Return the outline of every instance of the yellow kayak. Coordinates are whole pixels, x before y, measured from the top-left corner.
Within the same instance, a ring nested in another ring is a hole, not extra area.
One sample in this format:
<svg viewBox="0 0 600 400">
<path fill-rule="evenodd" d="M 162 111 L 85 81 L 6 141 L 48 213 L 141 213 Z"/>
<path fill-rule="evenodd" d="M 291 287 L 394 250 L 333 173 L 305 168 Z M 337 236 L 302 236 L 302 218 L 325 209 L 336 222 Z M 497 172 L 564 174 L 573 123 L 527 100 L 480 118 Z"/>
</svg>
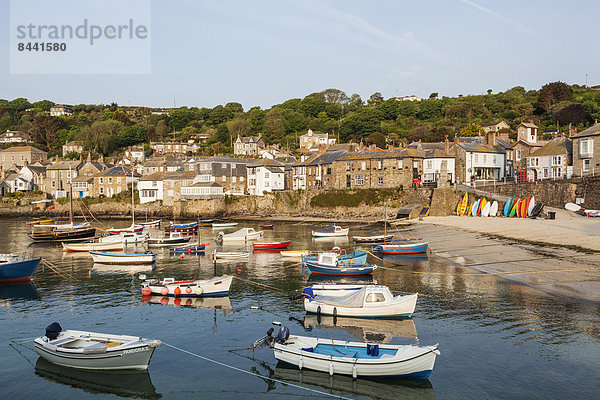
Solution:
<svg viewBox="0 0 600 400">
<path fill-rule="evenodd" d="M 48 219 L 44 220 L 38 220 L 26 222 L 27 225 L 43 225 L 50 224 L 54 223 L 54 219 Z"/>
</svg>

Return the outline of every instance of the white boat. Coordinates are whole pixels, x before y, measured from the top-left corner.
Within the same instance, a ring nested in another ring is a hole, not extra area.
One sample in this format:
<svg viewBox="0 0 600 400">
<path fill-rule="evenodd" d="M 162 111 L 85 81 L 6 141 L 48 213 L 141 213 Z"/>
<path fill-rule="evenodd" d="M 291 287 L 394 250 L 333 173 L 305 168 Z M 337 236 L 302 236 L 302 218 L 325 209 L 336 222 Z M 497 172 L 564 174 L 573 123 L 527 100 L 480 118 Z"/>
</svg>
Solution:
<svg viewBox="0 0 600 400">
<path fill-rule="evenodd" d="M 380 242 L 389 241 L 393 239 L 394 235 L 390 234 L 391 235 L 385 235 L 363 236 L 353 236 L 352 238 L 354 242 L 361 243 L 367 243 Z"/>
<path fill-rule="evenodd" d="M 161 345 L 161 341 L 134 336 L 110 334 L 71 330 L 62 331 L 59 324 L 55 323 L 47 328 L 46 335 L 35 339 L 34 343 L 35 351 L 43 358 L 53 363 L 64 366 L 83 369 L 111 370 L 120 369 L 147 369 L 151 358 L 157 346 Z M 55 324 L 59 329 L 53 329 Z"/>
<path fill-rule="evenodd" d="M 282 327 L 274 338 L 269 335 L 273 343 L 274 355 L 276 359 L 296 366 L 301 369 L 307 369 L 325 372 L 331 375 L 338 374 L 356 377 L 401 377 L 427 379 L 433 370 L 436 357 L 440 354 L 437 344 L 432 346 L 395 345 L 387 344 L 374 344 L 290 335 L 286 328 Z"/>
<path fill-rule="evenodd" d="M 233 277 L 231 276 L 221 276 L 212 278 L 208 280 L 189 280 L 177 281 L 173 278 L 166 278 L 161 281 L 157 279 L 153 279 L 145 280 L 142 284 L 142 292 L 143 296 L 154 295 L 185 297 L 216 296 L 226 296 L 229 292 Z"/>
<path fill-rule="evenodd" d="M 33 227 L 38 228 L 43 228 L 47 230 L 68 230 L 91 227 L 89 222 L 83 222 L 81 223 L 71 223 L 59 224 L 53 223 L 55 224 L 34 224 Z"/>
<path fill-rule="evenodd" d="M 213 259 L 244 259 L 249 257 L 250 253 L 246 252 L 221 252 L 213 251 L 212 255 Z"/>
<path fill-rule="evenodd" d="M 573 211 L 575 212 L 581 210 L 581 206 L 578 205 L 574 203 L 566 203 L 564 207 L 565 209 L 569 211 Z"/>
<path fill-rule="evenodd" d="M 144 243 L 148 241 L 149 234 L 141 232 L 132 232 L 130 233 L 123 233 L 101 237 L 98 242 L 105 243 L 121 243 L 125 245 L 132 244 L 140 243 Z"/>
<path fill-rule="evenodd" d="M 312 236 L 315 237 L 332 237 L 347 236 L 349 231 L 349 228 L 343 228 L 339 226 L 334 224 L 334 225 L 315 231 L 312 231 Z"/>
<path fill-rule="evenodd" d="M 387 286 L 367 285 L 351 289 L 344 285 L 337 291 L 334 285 L 328 285 L 330 290 L 317 290 L 317 293 L 327 292 L 323 294 L 315 294 L 313 288 L 305 288 L 303 292 L 305 296 L 304 307 L 307 312 L 319 314 L 350 317 L 382 318 L 387 317 L 410 317 L 415 311 L 418 294 L 393 296 Z"/>
<path fill-rule="evenodd" d="M 156 260 L 156 254 L 151 252 L 143 253 L 111 253 L 94 251 L 90 251 L 90 255 L 92 256 L 94 263 L 109 264 L 125 264 L 129 265 L 146 264 L 153 264 Z"/>
<path fill-rule="evenodd" d="M 160 220 L 156 220 L 145 222 L 138 222 L 138 224 L 147 227 L 160 227 L 162 220 L 158 219 Z"/>
<path fill-rule="evenodd" d="M 212 229 L 213 229 L 232 228 L 238 226 L 238 223 L 236 222 L 231 222 L 229 223 L 212 223 Z"/>
<path fill-rule="evenodd" d="M 97 242 L 75 243 L 66 243 L 62 243 L 63 248 L 63 252 L 77 252 L 100 251 L 118 251 L 123 250 L 124 246 L 122 242 Z"/>
<path fill-rule="evenodd" d="M 260 239 L 263 235 L 263 231 L 257 231 L 253 228 L 242 228 L 230 234 L 226 234 L 222 232 L 219 232 L 215 239 L 217 241 L 242 241 L 255 240 Z"/>
<path fill-rule="evenodd" d="M 184 244 L 189 242 L 191 238 L 190 236 L 185 236 L 180 232 L 170 232 L 168 237 L 156 238 L 152 237 L 148 238 L 148 247 L 159 247 L 175 245 L 180 244 Z"/>
<path fill-rule="evenodd" d="M 285 251 L 280 251 L 280 255 L 283 257 L 288 257 L 301 258 L 309 255 L 309 250 L 283 250 Z"/>
</svg>

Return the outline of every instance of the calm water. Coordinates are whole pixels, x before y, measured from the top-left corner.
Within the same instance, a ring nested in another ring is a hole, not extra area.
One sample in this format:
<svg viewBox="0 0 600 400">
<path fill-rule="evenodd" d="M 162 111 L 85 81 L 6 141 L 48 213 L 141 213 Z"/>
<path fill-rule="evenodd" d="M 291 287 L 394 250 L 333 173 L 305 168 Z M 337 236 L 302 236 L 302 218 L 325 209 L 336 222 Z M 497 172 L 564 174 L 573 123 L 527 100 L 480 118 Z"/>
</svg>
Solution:
<svg viewBox="0 0 600 400">
<path fill-rule="evenodd" d="M 30 244 L 24 221 L 0 220 L 0 252 L 33 251 L 51 261 L 58 273 L 39 267 L 32 285 L 0 286 L 0 385 L 3 399 L 48 398 L 269 398 L 320 397 L 324 396 L 234 371 L 161 345 L 156 351 L 147 373 L 91 373 L 61 368 L 39 360 L 30 343 L 10 346 L 12 340 L 42 335 L 46 326 L 55 320 L 65 328 L 128 334 L 156 338 L 194 353 L 268 377 L 347 397 L 398 399 L 521 399 L 598 398 L 600 387 L 600 310 L 598 305 L 546 296 L 530 288 L 484 276 L 465 275 L 469 270 L 449 264 L 434 254 L 423 258 L 396 259 L 375 272 L 372 280 L 389 286 L 394 293 L 419 291 L 420 295 L 414 319 L 381 321 L 340 318 L 336 320 L 305 315 L 301 302 L 288 302 L 289 295 L 306 285 L 308 277 L 294 261 L 283 261 L 277 253 L 252 254 L 248 262 L 218 263 L 216 274 L 234 274 L 241 278 L 276 287 L 286 293 L 275 292 L 235 279 L 229 297 L 175 302 L 154 298 L 147 302 L 141 300 L 139 272 L 95 267 L 88 254 L 64 254 L 54 244 Z M 279 366 L 268 348 L 248 350 L 254 340 L 263 336 L 273 321 L 282 321 L 293 333 L 348 340 L 362 340 L 409 344 L 440 344 L 441 354 L 429 380 L 359 380 Z M 214 266 L 208 257 L 186 256 L 182 260 L 159 248 L 156 269 L 147 276 L 186 278 L 208 278 L 214 275 Z M 351 239 L 312 241 L 310 231 L 324 224 L 279 224 L 265 234 L 265 240 L 292 239 L 291 249 L 330 249 L 334 244 L 349 250 L 353 247 Z M 378 232 L 376 227 L 351 226 L 350 235 L 366 235 Z M 204 228 L 201 235 L 202 242 L 210 242 L 209 250 L 215 248 L 212 230 Z M 235 246 L 224 246 L 229 251 L 242 250 Z M 239 225 L 257 227 L 256 222 Z M 126 226 L 129 222 L 123 221 L 114 225 Z"/>
</svg>

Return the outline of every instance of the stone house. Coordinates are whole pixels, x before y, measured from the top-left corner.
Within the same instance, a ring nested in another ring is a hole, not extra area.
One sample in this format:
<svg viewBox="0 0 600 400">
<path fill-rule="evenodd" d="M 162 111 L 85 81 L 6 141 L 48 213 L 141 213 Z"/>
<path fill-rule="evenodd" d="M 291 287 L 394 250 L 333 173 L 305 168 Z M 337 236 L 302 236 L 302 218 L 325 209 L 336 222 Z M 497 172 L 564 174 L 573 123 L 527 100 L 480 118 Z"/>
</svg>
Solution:
<svg viewBox="0 0 600 400">
<path fill-rule="evenodd" d="M 332 137 L 330 138 L 327 133 L 318 134 L 320 133 L 314 133 L 310 128 L 307 133 L 299 137 L 299 148 L 302 150 L 307 150 L 314 149 L 322 147 L 324 148 L 328 148 L 336 143 L 336 138 Z"/>
<path fill-rule="evenodd" d="M 285 189 L 285 168 L 283 164 L 273 160 L 264 159 L 255 163 L 247 164 L 247 190 L 250 195 L 255 195 L 262 196 L 266 192 L 271 192 Z"/>
<path fill-rule="evenodd" d="M 236 155 L 255 156 L 259 154 L 261 150 L 265 149 L 266 145 L 260 134 L 256 136 L 240 137 L 239 135 L 234 143 L 234 154 Z"/>
<path fill-rule="evenodd" d="M 224 198 L 224 191 L 222 186 L 215 182 L 200 182 L 187 186 L 181 186 L 181 198 L 184 200 L 197 200 L 220 199 Z"/>
<path fill-rule="evenodd" d="M 32 190 L 41 190 L 43 186 L 44 181 L 46 174 L 46 166 L 40 165 L 29 165 L 27 162 L 25 165 L 19 172 L 20 175 L 31 183 Z"/>
<path fill-rule="evenodd" d="M 538 127 L 531 122 L 522 122 L 516 127 L 517 133 L 517 140 L 524 140 L 530 143 L 536 143 L 538 138 Z"/>
<path fill-rule="evenodd" d="M 29 135 L 23 132 L 19 131 L 13 131 L 7 130 L 6 132 L 0 133 L 0 143 L 6 144 L 9 143 L 33 143 Z"/>
<path fill-rule="evenodd" d="M 573 169 L 573 175 L 578 177 L 596 175 L 600 174 L 600 124 L 596 123 L 595 125 L 571 137 L 573 144 L 573 157 L 572 161 Z"/>
<path fill-rule="evenodd" d="M 333 151 L 320 153 L 308 158 L 303 161 L 292 164 L 293 174 L 292 178 L 293 184 L 293 190 L 299 190 L 328 188 L 333 188 L 334 183 L 333 164 L 336 160 L 347 152 L 342 150 L 340 151 Z"/>
<path fill-rule="evenodd" d="M 114 166 L 98 173 L 93 176 L 89 185 L 90 189 L 90 197 L 99 197 L 101 196 L 110 197 L 121 192 L 128 190 L 132 183 L 133 182 L 137 182 L 140 176 L 139 174 L 134 173 L 132 178 L 132 171 L 124 166 Z"/>
<path fill-rule="evenodd" d="M 33 164 L 37 162 L 41 162 L 43 163 L 47 162 L 47 152 L 43 151 L 32 146 L 15 146 L 0 150 L 0 167 L 4 170 L 10 168 L 13 164 L 17 166 L 24 166 L 26 162 Z"/>
<path fill-rule="evenodd" d="M 187 142 L 151 142 L 150 145 L 151 148 L 157 156 L 169 154 L 178 155 L 185 155 L 189 152 L 193 153 L 197 151 L 201 148 L 200 144 L 191 140 Z"/>
<path fill-rule="evenodd" d="M 163 173 L 162 181 L 163 183 L 163 204 L 168 205 L 172 205 L 174 202 L 182 199 L 182 187 L 194 185 L 197 174 L 195 171 L 177 171 L 173 172 L 169 172 Z"/>
<path fill-rule="evenodd" d="M 69 196 L 70 185 L 71 181 L 77 178 L 79 170 L 84 164 L 81 160 L 66 160 L 64 161 L 58 161 L 49 165 L 46 169 L 46 178 L 45 178 L 42 190 L 47 193 L 56 198 L 67 197 Z"/>
<path fill-rule="evenodd" d="M 406 188 L 419 185 L 422 178 L 424 151 L 415 149 L 398 149 L 394 150 L 385 150 L 350 152 L 346 153 L 333 162 L 333 185 L 334 189 L 391 188 L 402 187 Z"/>
<path fill-rule="evenodd" d="M 216 182 L 223 187 L 226 194 L 230 194 L 243 195 L 247 193 L 247 165 L 256 160 L 235 158 L 223 156 L 216 156 L 212 157 L 204 157 L 196 159 L 196 165 L 198 177 L 197 182 Z"/>
<path fill-rule="evenodd" d="M 457 136 L 454 143 L 450 149 L 450 154 L 455 157 L 455 162 L 456 178 L 459 183 L 471 184 L 477 181 L 497 181 L 506 178 L 506 152 L 505 148 L 497 144 L 471 143 L 460 142 Z"/>
<path fill-rule="evenodd" d="M 84 149 L 82 143 L 74 141 L 70 141 L 72 142 L 66 142 L 62 147 L 62 153 L 63 157 L 65 157 L 67 153 L 73 152 L 77 153 L 82 154 Z"/>
<path fill-rule="evenodd" d="M 528 180 L 558 179 L 570 177 L 568 171 L 572 162 L 573 146 L 572 140 L 565 137 L 559 137 L 550 141 L 543 146 L 531 153 L 527 158 Z"/>
<path fill-rule="evenodd" d="M 527 165 L 526 160 L 529 155 L 537 150 L 543 146 L 547 142 L 541 142 L 531 143 L 524 140 L 518 140 L 507 152 L 507 159 L 511 161 L 513 166 L 513 170 L 518 173 L 518 174 L 527 169 Z"/>
<path fill-rule="evenodd" d="M 99 161 L 92 161 L 90 155 L 88 155 L 88 159 L 79 170 L 77 176 L 73 180 L 73 196 L 81 198 L 90 197 L 92 192 L 93 178 L 94 175 L 109 168 L 109 166 Z"/>
<path fill-rule="evenodd" d="M 510 126 L 504 121 L 499 121 L 501 122 L 487 123 L 481 124 L 481 127 L 485 133 L 490 132 L 498 132 L 502 129 L 510 129 Z"/>
</svg>

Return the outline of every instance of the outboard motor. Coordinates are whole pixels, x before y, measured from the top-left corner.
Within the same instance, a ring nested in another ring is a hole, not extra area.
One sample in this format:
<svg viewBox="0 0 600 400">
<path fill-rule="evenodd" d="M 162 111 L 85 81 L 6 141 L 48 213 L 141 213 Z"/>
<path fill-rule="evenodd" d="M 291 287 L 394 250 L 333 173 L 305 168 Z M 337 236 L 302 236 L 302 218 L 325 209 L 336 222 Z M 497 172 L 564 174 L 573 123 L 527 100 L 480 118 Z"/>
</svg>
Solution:
<svg viewBox="0 0 600 400">
<path fill-rule="evenodd" d="M 52 323 L 46 327 L 46 332 L 45 336 L 50 340 L 55 340 L 58 336 L 62 330 L 62 328 L 59 323 L 55 322 Z"/>
<path fill-rule="evenodd" d="M 309 301 L 313 301 L 314 299 L 314 293 L 312 287 L 308 287 L 303 289 L 303 293 L 302 293 L 304 297 L 308 298 Z"/>
<path fill-rule="evenodd" d="M 283 344 L 286 342 L 289 337 L 289 330 L 286 326 L 282 326 L 279 330 L 274 340 L 275 340 L 276 343 Z"/>
</svg>

